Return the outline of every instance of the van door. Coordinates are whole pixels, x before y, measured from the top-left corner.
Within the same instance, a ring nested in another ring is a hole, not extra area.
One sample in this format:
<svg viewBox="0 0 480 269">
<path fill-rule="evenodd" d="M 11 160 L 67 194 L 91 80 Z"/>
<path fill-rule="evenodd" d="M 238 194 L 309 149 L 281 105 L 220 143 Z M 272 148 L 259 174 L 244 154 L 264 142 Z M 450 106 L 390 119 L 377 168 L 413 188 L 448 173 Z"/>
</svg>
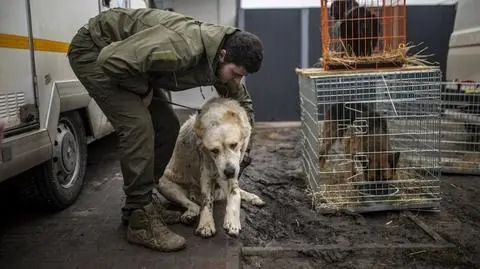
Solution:
<svg viewBox="0 0 480 269">
<path fill-rule="evenodd" d="M 454 27 L 449 44 L 446 75 L 448 81 L 469 81 L 480 82 L 480 69 L 478 63 L 480 60 L 480 17 L 479 13 L 480 9 L 480 1 L 476 0 L 461 0 L 463 1 L 458 1 Z"/>
<path fill-rule="evenodd" d="M 35 86 L 35 72 L 33 60 L 33 53 L 31 49 L 33 42 L 29 29 L 29 10 L 27 1 L 7 1 L 8 5 L 3 1 L 0 8 L 0 113 L 0 120 L 4 122 L 6 126 L 5 135 L 7 137 L 13 134 L 39 127 L 37 100 L 37 96 Z"/>
</svg>

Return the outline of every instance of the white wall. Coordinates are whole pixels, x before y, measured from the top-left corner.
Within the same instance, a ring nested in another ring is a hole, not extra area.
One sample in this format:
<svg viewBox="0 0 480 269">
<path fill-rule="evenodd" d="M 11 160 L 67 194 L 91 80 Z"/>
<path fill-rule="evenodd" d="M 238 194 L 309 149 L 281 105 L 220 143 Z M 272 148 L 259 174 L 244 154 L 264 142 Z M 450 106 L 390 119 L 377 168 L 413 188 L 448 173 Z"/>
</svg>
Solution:
<svg viewBox="0 0 480 269">
<path fill-rule="evenodd" d="M 147 2 L 146 4 L 145 0 L 130 0 L 130 8 L 146 8 L 147 6 Z"/>
</svg>

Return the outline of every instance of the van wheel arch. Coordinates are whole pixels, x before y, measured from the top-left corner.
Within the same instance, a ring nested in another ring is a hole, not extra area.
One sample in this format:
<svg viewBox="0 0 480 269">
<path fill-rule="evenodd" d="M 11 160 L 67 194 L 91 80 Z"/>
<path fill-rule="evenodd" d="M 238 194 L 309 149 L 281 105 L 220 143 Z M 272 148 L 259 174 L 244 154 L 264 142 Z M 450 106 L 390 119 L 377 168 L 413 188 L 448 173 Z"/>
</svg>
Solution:
<svg viewBox="0 0 480 269">
<path fill-rule="evenodd" d="M 83 189 L 87 162 L 87 140 L 84 122 L 78 111 L 71 111 L 60 114 L 55 136 L 51 138 L 53 154 L 52 158 L 38 167 L 38 171 L 24 191 L 25 198 L 30 202 L 40 203 L 41 205 L 53 210 L 62 210 L 73 204 L 78 198 Z"/>
</svg>

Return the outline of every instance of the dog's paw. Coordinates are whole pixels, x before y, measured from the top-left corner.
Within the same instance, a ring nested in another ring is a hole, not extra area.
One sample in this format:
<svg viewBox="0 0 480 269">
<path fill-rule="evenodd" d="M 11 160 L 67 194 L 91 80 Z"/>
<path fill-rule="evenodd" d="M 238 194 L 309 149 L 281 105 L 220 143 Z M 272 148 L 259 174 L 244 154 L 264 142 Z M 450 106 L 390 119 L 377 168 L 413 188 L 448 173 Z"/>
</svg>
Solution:
<svg viewBox="0 0 480 269">
<path fill-rule="evenodd" d="M 255 206 L 261 207 L 265 205 L 265 203 L 260 197 L 255 194 L 247 192 L 243 190 L 241 190 L 241 199 Z"/>
<path fill-rule="evenodd" d="M 239 233 L 241 229 L 240 215 L 240 211 L 235 209 L 229 208 L 227 208 L 225 217 L 223 227 L 228 234 L 232 236 L 238 236 Z"/>
<path fill-rule="evenodd" d="M 263 207 L 266 203 L 259 197 L 255 195 L 254 196 L 251 201 L 251 204 L 259 207 Z"/>
<path fill-rule="evenodd" d="M 196 234 L 201 236 L 205 238 L 213 236 L 216 233 L 215 222 L 210 210 L 208 208 L 204 208 L 201 213 L 199 222 L 198 226 L 196 230 Z"/>
<path fill-rule="evenodd" d="M 200 224 L 196 230 L 196 234 L 205 238 L 215 235 L 216 231 L 215 226 L 213 221 L 209 221 L 201 225 Z"/>
<path fill-rule="evenodd" d="M 189 225 L 193 224 L 196 220 L 200 213 L 200 208 L 198 207 L 194 207 L 196 208 L 190 208 L 184 212 L 180 218 L 181 222 L 185 224 Z"/>
<path fill-rule="evenodd" d="M 223 227 L 228 234 L 232 236 L 238 236 L 241 230 L 241 225 L 239 220 L 234 220 L 231 218 L 225 218 L 224 224 Z"/>
</svg>

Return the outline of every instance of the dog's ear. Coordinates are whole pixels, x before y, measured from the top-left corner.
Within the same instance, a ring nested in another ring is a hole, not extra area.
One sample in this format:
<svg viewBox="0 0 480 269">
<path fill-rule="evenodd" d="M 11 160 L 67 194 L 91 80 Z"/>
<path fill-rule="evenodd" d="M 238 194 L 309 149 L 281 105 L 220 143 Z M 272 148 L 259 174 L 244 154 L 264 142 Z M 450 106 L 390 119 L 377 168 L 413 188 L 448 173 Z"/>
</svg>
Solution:
<svg viewBox="0 0 480 269">
<path fill-rule="evenodd" d="M 249 121 L 248 123 L 248 118 L 246 118 L 242 120 L 242 116 L 234 110 L 232 109 L 228 109 L 223 115 L 222 121 L 225 122 L 230 122 L 238 125 L 241 126 L 242 134 L 245 137 L 247 134 L 247 132 L 251 131 L 251 127 Z"/>
<path fill-rule="evenodd" d="M 240 120 L 238 114 L 232 110 L 227 110 L 223 115 L 223 116 L 222 120 L 225 122 L 236 122 Z"/>
<path fill-rule="evenodd" d="M 202 145 L 202 139 L 204 135 L 204 128 L 203 128 L 201 123 L 200 120 L 197 120 L 194 126 L 195 133 L 196 135 L 196 145 L 197 147 L 201 147 Z"/>
<path fill-rule="evenodd" d="M 194 126 L 195 132 L 197 136 L 197 137 L 201 139 L 203 137 L 204 133 L 204 129 L 200 120 L 196 119 L 198 120 L 196 121 Z"/>
</svg>

